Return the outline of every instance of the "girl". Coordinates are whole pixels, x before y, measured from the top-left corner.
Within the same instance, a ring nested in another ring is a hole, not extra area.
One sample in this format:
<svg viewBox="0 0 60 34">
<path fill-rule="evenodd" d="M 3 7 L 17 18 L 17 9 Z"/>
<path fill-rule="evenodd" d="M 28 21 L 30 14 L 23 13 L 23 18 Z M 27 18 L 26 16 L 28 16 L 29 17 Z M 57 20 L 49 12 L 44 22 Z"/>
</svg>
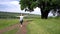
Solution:
<svg viewBox="0 0 60 34">
<path fill-rule="evenodd" d="M 21 26 L 22 28 L 23 18 L 24 16 L 21 14 L 20 19 Z"/>
</svg>

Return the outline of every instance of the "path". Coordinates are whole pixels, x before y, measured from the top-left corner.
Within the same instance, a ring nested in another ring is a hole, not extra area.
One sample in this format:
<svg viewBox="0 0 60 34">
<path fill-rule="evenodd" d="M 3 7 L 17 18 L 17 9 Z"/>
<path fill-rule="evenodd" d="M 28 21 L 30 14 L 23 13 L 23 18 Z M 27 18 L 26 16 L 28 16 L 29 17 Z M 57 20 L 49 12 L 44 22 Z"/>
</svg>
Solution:
<svg viewBox="0 0 60 34">
<path fill-rule="evenodd" d="M 26 26 L 28 23 L 27 22 L 29 21 L 25 21 L 23 24 L 23 27 L 20 27 L 20 24 L 16 24 L 11 26 L 4 29 L 0 30 L 0 34 L 2 34 L 4 32 L 12 30 L 18 27 L 19 28 L 17 32 L 15 33 L 18 34 L 26 34 L 27 33 Z"/>
<path fill-rule="evenodd" d="M 14 25 L 13 25 L 4 29 L 0 30 L 0 34 L 2 34 L 4 32 L 12 30 L 18 27 L 16 26 L 20 24 L 16 24 Z"/>
<path fill-rule="evenodd" d="M 29 21 L 26 21 L 24 22 L 22 27 L 21 28 L 19 24 L 19 28 L 16 34 L 27 34 L 27 30 L 26 27 L 28 23 L 27 22 Z"/>
</svg>

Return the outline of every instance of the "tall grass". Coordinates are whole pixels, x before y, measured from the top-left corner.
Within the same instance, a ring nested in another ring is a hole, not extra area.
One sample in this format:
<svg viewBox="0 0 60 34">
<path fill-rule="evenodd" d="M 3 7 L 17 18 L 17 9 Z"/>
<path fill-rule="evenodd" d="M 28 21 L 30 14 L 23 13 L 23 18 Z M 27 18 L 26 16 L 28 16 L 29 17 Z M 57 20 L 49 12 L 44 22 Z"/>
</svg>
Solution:
<svg viewBox="0 0 60 34">
<path fill-rule="evenodd" d="M 2 33 L 4 34 L 17 34 L 15 33 L 19 30 L 17 28 L 10 31 Z"/>
<path fill-rule="evenodd" d="M 9 26 L 13 25 L 20 22 L 19 21 L 18 19 L 0 19 L 0 29 L 3 29 Z"/>
<path fill-rule="evenodd" d="M 28 31 L 27 34 L 60 34 L 60 18 L 54 18 L 50 19 L 52 18 L 46 19 L 38 19 L 36 18 L 31 20 L 34 20 L 30 22 L 29 23 L 27 26 Z"/>
</svg>

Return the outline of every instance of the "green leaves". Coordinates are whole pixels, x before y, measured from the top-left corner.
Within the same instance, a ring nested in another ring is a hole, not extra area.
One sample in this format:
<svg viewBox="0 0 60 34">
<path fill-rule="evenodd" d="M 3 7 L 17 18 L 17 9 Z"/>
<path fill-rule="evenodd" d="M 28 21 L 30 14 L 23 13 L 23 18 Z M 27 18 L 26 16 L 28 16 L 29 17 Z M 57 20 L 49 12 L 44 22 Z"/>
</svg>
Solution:
<svg viewBox="0 0 60 34">
<path fill-rule="evenodd" d="M 20 3 L 19 3 L 21 6 L 21 10 L 23 10 L 27 8 L 30 10 L 32 10 L 37 7 L 41 8 L 40 7 L 42 6 L 44 6 L 42 7 L 47 9 L 51 7 L 54 8 L 52 7 L 57 7 L 54 5 L 60 5 L 60 0 L 20 0 Z"/>
<path fill-rule="evenodd" d="M 27 7 L 27 3 L 28 1 L 21 0 L 19 4 L 21 5 L 21 10 L 23 10 Z"/>
<path fill-rule="evenodd" d="M 36 0 L 20 0 L 20 3 L 19 3 L 21 6 L 21 10 L 23 10 L 27 8 L 30 10 L 34 10 L 32 9 L 35 8 L 37 5 Z"/>
<path fill-rule="evenodd" d="M 37 3 L 36 2 L 32 2 L 31 7 L 32 8 L 36 8 L 37 7 Z"/>
</svg>

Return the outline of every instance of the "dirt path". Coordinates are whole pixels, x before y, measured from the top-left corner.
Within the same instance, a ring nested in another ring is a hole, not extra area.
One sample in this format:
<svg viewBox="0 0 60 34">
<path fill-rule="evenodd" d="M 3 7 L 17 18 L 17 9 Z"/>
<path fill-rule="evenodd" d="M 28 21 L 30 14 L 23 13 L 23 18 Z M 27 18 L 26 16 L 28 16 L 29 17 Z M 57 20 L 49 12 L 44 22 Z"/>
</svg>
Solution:
<svg viewBox="0 0 60 34">
<path fill-rule="evenodd" d="M 19 28 L 17 32 L 15 33 L 18 34 L 26 34 L 27 31 L 26 26 L 28 23 L 27 22 L 29 21 L 26 21 L 24 22 L 22 27 L 20 27 L 20 24 L 16 24 L 11 26 L 4 29 L 0 30 L 0 34 L 2 34 L 4 32 L 12 30 L 18 27 Z"/>
<path fill-rule="evenodd" d="M 12 30 L 16 28 L 18 28 L 16 27 L 20 24 L 17 24 L 13 25 L 4 29 L 0 30 L 0 34 L 2 34 L 4 32 Z"/>
<path fill-rule="evenodd" d="M 27 34 L 27 30 L 26 27 L 28 23 L 27 22 L 29 21 L 26 21 L 24 22 L 22 27 L 21 28 L 19 24 L 19 29 L 16 34 Z"/>
</svg>

